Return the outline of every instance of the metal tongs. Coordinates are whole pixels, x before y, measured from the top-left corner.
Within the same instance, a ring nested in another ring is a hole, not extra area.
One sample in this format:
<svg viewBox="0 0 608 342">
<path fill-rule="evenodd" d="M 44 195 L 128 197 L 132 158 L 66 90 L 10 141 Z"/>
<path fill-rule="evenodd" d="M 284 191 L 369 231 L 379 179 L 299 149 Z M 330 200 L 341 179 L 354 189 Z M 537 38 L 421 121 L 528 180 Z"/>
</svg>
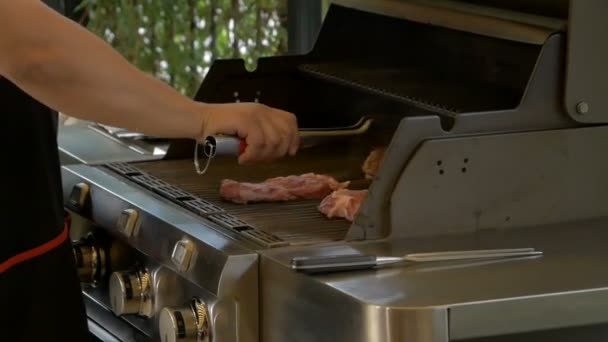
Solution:
<svg viewBox="0 0 608 342">
<path fill-rule="evenodd" d="M 237 157 L 243 153 L 247 146 L 246 141 L 240 138 L 232 136 L 209 136 L 202 142 L 197 141 L 195 148 L 194 161 L 195 169 L 198 174 L 204 174 L 208 168 L 213 158 L 220 156 L 233 156 Z M 333 139 L 363 134 L 367 132 L 372 122 L 371 118 L 362 117 L 358 122 L 353 125 L 344 127 L 322 128 L 308 128 L 299 130 L 300 142 L 300 149 L 315 146 Z M 199 159 L 199 149 L 202 145 L 203 150 L 203 154 L 206 160 L 203 168 L 201 170 Z"/>
<path fill-rule="evenodd" d="M 346 271 L 370 269 L 400 263 L 418 263 L 444 261 L 510 258 L 514 257 L 537 256 L 544 254 L 532 248 L 518 248 L 516 249 L 502 249 L 480 250 L 459 251 L 410 254 L 403 256 L 396 257 L 369 255 L 350 254 L 346 255 L 303 257 L 294 257 L 291 261 L 291 268 L 296 271 L 310 274 L 319 273 L 326 273 Z"/>
</svg>

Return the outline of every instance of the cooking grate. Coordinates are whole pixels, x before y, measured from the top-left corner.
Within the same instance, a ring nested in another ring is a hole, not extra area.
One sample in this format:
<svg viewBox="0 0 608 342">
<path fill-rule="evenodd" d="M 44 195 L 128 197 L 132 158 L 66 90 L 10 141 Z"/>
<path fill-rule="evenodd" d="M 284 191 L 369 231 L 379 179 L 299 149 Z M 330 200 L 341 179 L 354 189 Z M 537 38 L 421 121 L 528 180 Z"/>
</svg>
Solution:
<svg viewBox="0 0 608 342">
<path fill-rule="evenodd" d="M 157 179 L 157 182 L 148 182 L 149 185 L 166 183 L 179 191 L 163 192 L 164 187 L 152 190 L 194 212 L 224 227 L 235 231 L 267 247 L 273 247 L 288 244 L 302 244 L 335 241 L 344 238 L 351 222 L 340 219 L 327 219 L 317 209 L 320 200 L 307 200 L 276 203 L 253 203 L 244 205 L 225 202 L 218 196 L 221 179 L 228 178 L 240 181 L 257 182 L 272 177 L 311 172 L 332 175 L 341 181 L 362 179 L 361 165 L 367 154 L 367 149 L 359 149 L 343 146 L 340 153 L 328 153 L 327 151 L 313 150 L 301 152 L 299 156 L 275 163 L 251 166 L 239 166 L 234 159 L 215 159 L 207 174 L 200 176 L 195 173 L 191 160 L 166 160 L 129 164 L 140 173 L 136 177 L 144 179 L 143 175 Z M 113 165 L 108 166 L 115 170 L 124 170 L 124 164 L 117 168 Z"/>
<path fill-rule="evenodd" d="M 425 68 L 372 68 L 341 64 L 311 64 L 299 66 L 302 72 L 317 78 L 363 90 L 369 93 L 387 96 L 428 111 L 450 117 L 454 117 L 463 112 L 473 112 L 515 108 L 519 102 L 519 96 L 508 89 L 502 88 L 492 84 L 464 77 L 451 78 L 437 70 Z"/>
</svg>

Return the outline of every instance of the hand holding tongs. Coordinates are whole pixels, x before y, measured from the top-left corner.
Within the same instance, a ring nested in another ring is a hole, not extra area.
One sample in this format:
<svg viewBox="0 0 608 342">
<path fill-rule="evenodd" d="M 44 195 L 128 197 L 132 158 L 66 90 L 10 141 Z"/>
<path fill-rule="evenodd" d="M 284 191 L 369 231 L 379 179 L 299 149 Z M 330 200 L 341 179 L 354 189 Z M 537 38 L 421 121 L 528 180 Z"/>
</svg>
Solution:
<svg viewBox="0 0 608 342">
<path fill-rule="evenodd" d="M 345 271 L 370 269 L 392 264 L 404 262 L 414 262 L 416 263 L 423 262 L 464 260 L 519 257 L 528 256 L 537 256 L 542 255 L 542 251 L 538 251 L 533 248 L 519 248 L 517 249 L 502 249 L 480 250 L 424 253 L 409 254 L 401 257 L 387 257 L 372 255 L 362 255 L 354 254 L 331 256 L 299 257 L 292 258 L 291 267 L 294 270 L 310 274 L 315 273 L 324 273 Z"/>
<path fill-rule="evenodd" d="M 245 140 L 238 137 L 230 136 L 219 136 L 209 136 L 202 142 L 197 142 L 195 149 L 195 168 L 198 174 L 204 174 L 213 158 L 217 156 L 239 156 L 245 151 L 247 144 Z M 353 125 L 345 127 L 317 128 L 303 129 L 299 130 L 300 142 L 300 149 L 317 145 L 329 139 L 332 139 L 349 136 L 359 135 L 367 132 L 372 122 L 371 118 L 362 117 L 358 122 Z M 206 164 L 201 171 L 199 164 L 199 145 L 202 145 L 204 155 L 207 159 Z"/>
</svg>

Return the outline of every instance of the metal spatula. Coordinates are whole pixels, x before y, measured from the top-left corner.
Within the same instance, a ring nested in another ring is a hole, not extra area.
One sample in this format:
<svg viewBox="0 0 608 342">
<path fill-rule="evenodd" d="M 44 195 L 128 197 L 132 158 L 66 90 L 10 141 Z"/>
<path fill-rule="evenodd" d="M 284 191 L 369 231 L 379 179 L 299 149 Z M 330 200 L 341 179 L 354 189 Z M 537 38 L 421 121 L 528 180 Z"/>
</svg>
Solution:
<svg viewBox="0 0 608 342">
<path fill-rule="evenodd" d="M 291 268 L 297 271 L 309 274 L 371 269 L 398 263 L 414 263 L 444 261 L 465 260 L 500 258 L 505 258 L 542 255 L 542 252 L 531 248 L 519 248 L 515 249 L 500 249 L 459 251 L 424 253 L 410 254 L 398 257 L 350 254 L 346 255 L 306 257 L 296 257 L 291 259 Z"/>
</svg>

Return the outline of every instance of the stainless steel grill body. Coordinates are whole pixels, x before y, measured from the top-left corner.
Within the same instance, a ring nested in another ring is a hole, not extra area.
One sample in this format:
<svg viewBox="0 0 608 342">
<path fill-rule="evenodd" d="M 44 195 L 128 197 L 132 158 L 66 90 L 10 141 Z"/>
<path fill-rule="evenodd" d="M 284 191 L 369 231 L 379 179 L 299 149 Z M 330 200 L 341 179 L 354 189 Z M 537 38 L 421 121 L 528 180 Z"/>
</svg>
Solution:
<svg viewBox="0 0 608 342">
<path fill-rule="evenodd" d="M 194 141 L 173 140 L 163 160 L 63 167 L 65 204 L 75 216 L 87 218 L 84 226 L 109 241 L 89 248 L 105 248 L 110 253 L 90 253 L 84 261 L 108 254 L 110 259 L 84 266 L 83 275 L 120 273 L 115 279 L 145 280 L 151 289 L 145 298 L 133 298 L 107 288 L 107 279 L 86 280 L 96 286 L 85 289 L 90 313 L 101 326 L 109 326 L 122 340 L 145 339 L 162 340 L 188 323 L 159 322 L 158 312 L 165 307 L 163 318 L 196 317 L 187 304 L 193 299 L 208 311 L 212 341 L 402 341 L 437 342 L 460 341 L 543 340 L 559 334 L 560 340 L 578 341 L 583 333 L 601 341 L 608 328 L 608 280 L 603 269 L 608 193 L 608 162 L 602 151 L 608 147 L 608 114 L 602 111 L 606 102 L 584 83 L 589 67 L 595 67 L 603 90 L 607 68 L 594 59 L 582 66 L 573 45 L 602 56 L 608 51 L 605 40 L 581 40 L 581 13 L 587 13 L 590 21 L 604 25 L 594 13 L 608 10 L 606 1 L 544 3 L 495 1 L 482 7 L 477 1 L 343 1 L 331 7 L 314 49 L 307 55 L 261 59 L 255 72 L 246 71 L 241 60 L 216 61 L 195 97 L 202 102 L 258 101 L 296 113 L 302 128 L 347 126 L 364 116 L 375 120 L 367 135 L 349 140 L 348 144 L 316 147 L 274 164 L 240 167 L 231 159 L 215 159 L 207 175 L 197 176 L 192 163 Z M 354 222 L 326 219 L 317 211 L 318 201 L 237 205 L 220 200 L 218 193 L 222 178 L 254 182 L 277 176 L 312 172 L 326 174 L 366 187 L 361 166 L 370 149 L 377 146 L 389 146 L 378 174 L 369 185 L 369 194 Z M 413 252 L 528 247 L 544 250 L 543 258 L 480 263 L 429 265 L 312 276 L 296 273 L 289 268 L 290 257 L 359 252 L 395 256 Z M 150 317 L 119 313 L 120 319 L 106 315 L 111 299 L 120 300 Z M 128 246 L 129 258 L 111 252 L 119 245 Z M 578 96 L 587 90 L 593 105 Z M 572 6 L 574 16 L 563 16 L 566 6 Z M 570 62 L 583 71 L 579 76 Z M 576 99 L 586 105 L 571 106 Z M 546 6 L 547 16 L 537 15 Z M 583 86 L 572 92 L 572 83 Z"/>
<path fill-rule="evenodd" d="M 608 236 L 606 219 L 581 223 L 556 225 L 525 230 L 487 231 L 468 235 L 401 239 L 364 243 L 353 243 L 310 248 L 300 247 L 264 250 L 260 261 L 262 285 L 260 305 L 263 309 L 262 341 L 406 341 L 429 342 L 465 341 L 469 342 L 599 341 L 608 338 L 608 326 L 605 319 L 605 304 L 608 299 L 608 273 L 599 271 L 608 255 L 603 242 Z M 291 257 L 306 255 L 372 254 L 379 255 L 404 255 L 410 253 L 444 250 L 462 250 L 509 247 L 531 245 L 544 251 L 544 257 L 506 261 L 502 260 L 392 267 L 378 270 L 309 276 L 293 272 L 290 268 Z"/>
</svg>

